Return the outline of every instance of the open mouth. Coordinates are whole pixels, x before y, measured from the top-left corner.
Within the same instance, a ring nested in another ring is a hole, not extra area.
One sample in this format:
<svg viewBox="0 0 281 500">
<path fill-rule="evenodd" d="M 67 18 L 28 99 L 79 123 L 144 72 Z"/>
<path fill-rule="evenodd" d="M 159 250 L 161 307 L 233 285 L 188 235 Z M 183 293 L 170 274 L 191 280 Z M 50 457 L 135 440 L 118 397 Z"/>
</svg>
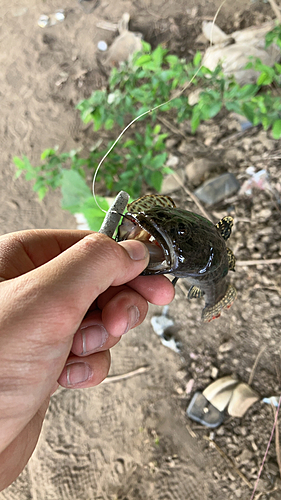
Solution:
<svg viewBox="0 0 281 500">
<path fill-rule="evenodd" d="M 146 270 L 153 272 L 169 272 L 173 266 L 175 260 L 175 256 L 173 246 L 169 236 L 159 229 L 153 221 L 153 220 L 144 216 L 140 222 L 133 215 L 125 215 L 118 231 L 118 241 L 130 240 L 131 239 L 142 241 L 147 246 L 150 256 L 150 260 Z"/>
</svg>

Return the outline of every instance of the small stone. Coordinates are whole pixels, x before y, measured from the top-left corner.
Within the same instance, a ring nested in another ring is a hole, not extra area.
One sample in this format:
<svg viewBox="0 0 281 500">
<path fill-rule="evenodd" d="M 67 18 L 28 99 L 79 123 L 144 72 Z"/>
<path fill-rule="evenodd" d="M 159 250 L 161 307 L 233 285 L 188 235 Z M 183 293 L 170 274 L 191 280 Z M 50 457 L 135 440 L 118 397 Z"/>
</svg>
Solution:
<svg viewBox="0 0 281 500">
<path fill-rule="evenodd" d="M 258 215 L 260 215 L 258 216 L 264 219 L 268 219 L 272 214 L 271 210 L 267 208 L 268 209 L 264 209 L 260 211 Z"/>
<path fill-rule="evenodd" d="M 188 178 L 189 182 L 196 185 L 200 183 L 204 178 L 205 174 L 214 171 L 218 166 L 218 161 L 216 160 L 211 160 L 207 158 L 199 158 L 189 163 L 185 168 L 185 172 Z"/>
<path fill-rule="evenodd" d="M 224 154 L 224 161 L 231 164 L 235 164 L 237 162 L 242 160 L 245 156 L 243 152 L 239 149 L 234 147 L 227 149 Z"/>
<path fill-rule="evenodd" d="M 231 351 L 233 348 L 233 344 L 230 342 L 226 342 L 222 344 L 219 347 L 219 352 L 223 353 L 226 352 Z"/>
<path fill-rule="evenodd" d="M 178 156 L 177 156 L 170 154 L 166 163 L 166 166 L 172 168 L 176 167 L 178 165 L 179 161 L 179 160 Z"/>
<path fill-rule="evenodd" d="M 232 173 L 227 173 L 207 181 L 193 193 L 202 201 L 209 205 L 217 203 L 236 193 L 240 188 L 240 184 L 236 178 Z"/>
<path fill-rule="evenodd" d="M 241 454 L 235 459 L 241 464 L 245 464 L 252 460 L 254 454 L 253 453 L 253 452 L 248 449 L 244 449 Z"/>
<path fill-rule="evenodd" d="M 166 147 L 167 150 L 171 149 L 177 145 L 179 141 L 177 138 L 170 138 L 168 139 L 167 139 L 165 143 Z"/>
<path fill-rule="evenodd" d="M 211 378 L 216 379 L 218 375 L 219 370 L 218 369 L 217 367 L 212 367 L 211 370 Z"/>
<path fill-rule="evenodd" d="M 181 187 L 173 175 L 174 174 L 168 174 L 166 177 L 165 175 L 162 185 L 160 193 L 163 194 L 169 194 L 181 188 Z M 184 169 L 178 169 L 176 172 L 182 181 L 183 183 L 185 179 L 185 174 Z"/>
</svg>

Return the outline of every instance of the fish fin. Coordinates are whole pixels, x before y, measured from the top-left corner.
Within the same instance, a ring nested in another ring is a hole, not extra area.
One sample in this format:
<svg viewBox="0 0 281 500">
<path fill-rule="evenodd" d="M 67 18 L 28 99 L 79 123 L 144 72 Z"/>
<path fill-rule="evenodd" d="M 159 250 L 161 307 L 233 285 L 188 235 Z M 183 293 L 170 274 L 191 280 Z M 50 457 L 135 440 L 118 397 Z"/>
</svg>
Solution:
<svg viewBox="0 0 281 500">
<path fill-rule="evenodd" d="M 228 264 L 229 270 L 234 271 L 235 271 L 235 267 L 236 259 L 232 251 L 232 250 L 227 247 L 226 250 L 227 250 Z"/>
<path fill-rule="evenodd" d="M 176 206 L 173 200 L 169 196 L 159 195 L 146 195 L 136 200 L 129 204 L 127 208 L 128 212 L 133 213 L 139 213 L 152 208 L 153 207 L 170 207 L 174 208 Z"/>
<path fill-rule="evenodd" d="M 192 286 L 191 286 L 188 292 L 188 299 L 199 298 L 203 297 L 204 293 L 200 288 L 194 285 Z"/>
<path fill-rule="evenodd" d="M 223 238 L 223 239 L 227 240 L 230 236 L 231 234 L 231 230 L 233 226 L 233 218 L 229 216 L 224 216 L 216 225 L 216 226 L 220 233 Z"/>
<path fill-rule="evenodd" d="M 219 317 L 223 309 L 230 308 L 232 304 L 236 298 L 237 294 L 237 292 L 234 286 L 230 284 L 229 284 L 228 288 L 224 297 L 213 306 L 208 306 L 203 309 L 202 314 L 202 320 L 205 322 L 209 322 L 214 319 Z"/>
</svg>

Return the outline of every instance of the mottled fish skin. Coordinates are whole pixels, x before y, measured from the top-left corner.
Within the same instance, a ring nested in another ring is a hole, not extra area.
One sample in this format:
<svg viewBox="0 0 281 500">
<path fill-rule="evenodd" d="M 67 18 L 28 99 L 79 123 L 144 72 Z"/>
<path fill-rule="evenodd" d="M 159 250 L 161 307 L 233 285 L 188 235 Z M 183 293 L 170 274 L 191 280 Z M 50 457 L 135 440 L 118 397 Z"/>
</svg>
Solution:
<svg viewBox="0 0 281 500">
<path fill-rule="evenodd" d="M 132 237 L 148 243 L 145 237 L 153 236 L 158 244 L 162 249 L 166 263 L 155 267 L 149 265 L 144 271 L 143 275 L 170 274 L 180 278 L 187 278 L 192 286 L 189 293 L 189 298 L 194 298 L 204 295 L 205 301 L 205 307 L 202 314 L 203 321 L 207 322 L 219 316 L 222 309 L 230 307 L 236 296 L 236 290 L 228 281 L 228 270 L 234 270 L 235 259 L 230 249 L 226 247 L 225 241 L 230 236 L 232 224 L 232 218 L 226 217 L 216 225 L 200 215 L 175 207 L 174 201 L 170 197 L 148 195 L 130 204 L 124 220 L 130 221 L 121 224 L 118 237 L 119 241 Z M 123 227 L 127 224 L 132 224 L 136 227 L 145 230 L 136 235 L 129 231 L 124 233 Z"/>
</svg>

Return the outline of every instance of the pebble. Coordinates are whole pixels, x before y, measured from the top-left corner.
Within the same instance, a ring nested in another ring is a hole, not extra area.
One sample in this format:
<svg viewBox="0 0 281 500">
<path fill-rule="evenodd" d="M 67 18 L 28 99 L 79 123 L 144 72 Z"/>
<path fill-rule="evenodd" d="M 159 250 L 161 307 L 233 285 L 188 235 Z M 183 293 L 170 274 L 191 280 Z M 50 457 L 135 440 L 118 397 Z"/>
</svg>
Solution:
<svg viewBox="0 0 281 500">
<path fill-rule="evenodd" d="M 188 178 L 189 182 L 190 182 L 195 185 L 198 185 L 204 178 L 205 174 L 206 174 L 213 171 L 218 168 L 218 164 L 217 160 L 211 160 L 207 158 L 199 158 L 189 163 L 185 168 L 185 172 Z"/>
<path fill-rule="evenodd" d="M 258 213 L 259 217 L 266 219 L 270 217 L 272 215 L 272 211 L 270 209 L 266 208 L 267 209 L 263 209 Z"/>
<path fill-rule="evenodd" d="M 209 205 L 217 203 L 229 197 L 237 192 L 240 188 L 240 184 L 236 178 L 232 173 L 227 173 L 207 181 L 193 193 L 202 201 Z"/>
<path fill-rule="evenodd" d="M 216 379 L 218 375 L 219 370 L 218 369 L 217 367 L 213 366 L 211 369 L 211 378 Z"/>
<path fill-rule="evenodd" d="M 253 456 L 253 452 L 248 449 L 244 449 L 240 455 L 236 457 L 236 460 L 241 464 L 246 464 L 250 461 L 252 460 Z"/>
<path fill-rule="evenodd" d="M 168 174 L 166 177 L 165 175 L 160 192 L 162 194 L 169 194 L 177 190 L 181 189 L 181 187 L 173 175 L 174 174 Z M 176 173 L 184 183 L 185 175 L 184 169 L 177 169 Z"/>
<path fill-rule="evenodd" d="M 226 352 L 230 351 L 232 350 L 234 346 L 233 347 L 233 343 L 229 342 L 226 342 L 222 344 L 219 347 L 219 352 L 223 353 Z"/>
</svg>

